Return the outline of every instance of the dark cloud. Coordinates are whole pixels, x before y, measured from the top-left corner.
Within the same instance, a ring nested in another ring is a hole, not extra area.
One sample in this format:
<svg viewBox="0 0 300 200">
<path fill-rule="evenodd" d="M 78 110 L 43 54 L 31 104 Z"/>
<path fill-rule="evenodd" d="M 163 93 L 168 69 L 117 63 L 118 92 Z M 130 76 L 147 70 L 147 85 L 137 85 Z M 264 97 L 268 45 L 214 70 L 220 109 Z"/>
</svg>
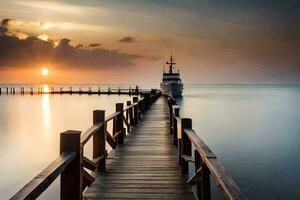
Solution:
<svg viewBox="0 0 300 200">
<path fill-rule="evenodd" d="M 93 43 L 89 45 L 88 48 L 92 48 L 101 46 L 103 44 L 99 43 Z"/>
<path fill-rule="evenodd" d="M 14 20 L 12 19 L 4 19 L 1 21 L 0 28 L 0 35 L 5 34 L 7 34 L 8 30 L 9 23 Z"/>
<path fill-rule="evenodd" d="M 88 69 L 89 68 L 121 67 L 132 66 L 135 59 L 142 58 L 140 55 L 123 53 L 116 50 L 111 50 L 103 48 L 84 48 L 81 44 L 74 46 L 70 45 L 71 40 L 67 38 L 64 38 L 59 41 L 58 45 L 55 45 L 55 42 L 51 40 L 47 41 L 41 40 L 34 36 L 30 36 L 25 39 L 20 39 L 14 35 L 8 34 L 0 34 L 0 68 L 9 67 L 16 67 L 35 66 L 44 63 L 52 63 L 57 66 L 64 67 L 75 67 Z M 9 20 L 8 19 L 1 21 L 1 27 L 2 33 L 6 33 L 9 28 Z M 98 47 L 101 44 L 92 44 L 88 46 Z"/>
<path fill-rule="evenodd" d="M 127 43 L 131 43 L 136 42 L 136 38 L 128 36 L 123 38 L 122 38 L 118 41 L 120 42 Z"/>
</svg>

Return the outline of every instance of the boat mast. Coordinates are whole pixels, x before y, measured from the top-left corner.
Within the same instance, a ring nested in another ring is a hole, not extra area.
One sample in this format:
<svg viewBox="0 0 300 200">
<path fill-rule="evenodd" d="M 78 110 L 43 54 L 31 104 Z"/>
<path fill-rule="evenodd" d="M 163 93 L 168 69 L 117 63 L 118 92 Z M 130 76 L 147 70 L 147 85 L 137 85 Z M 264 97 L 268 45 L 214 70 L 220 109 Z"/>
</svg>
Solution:
<svg viewBox="0 0 300 200">
<path fill-rule="evenodd" d="M 169 73 L 172 74 L 173 72 L 173 65 L 177 64 L 174 62 L 173 63 L 173 58 L 171 54 L 170 62 L 166 61 L 168 62 L 165 63 L 169 65 Z"/>
</svg>

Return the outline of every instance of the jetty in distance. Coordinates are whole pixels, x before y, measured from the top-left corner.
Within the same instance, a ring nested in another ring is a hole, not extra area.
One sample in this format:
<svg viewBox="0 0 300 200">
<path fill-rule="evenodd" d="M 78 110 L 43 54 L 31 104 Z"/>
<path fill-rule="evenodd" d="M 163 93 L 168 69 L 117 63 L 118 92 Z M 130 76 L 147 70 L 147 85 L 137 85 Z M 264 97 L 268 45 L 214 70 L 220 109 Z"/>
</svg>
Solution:
<svg viewBox="0 0 300 200">
<path fill-rule="evenodd" d="M 179 112 L 180 108 L 176 103 L 175 99 L 162 95 L 160 90 L 150 90 L 150 92 L 145 92 L 133 97 L 132 101 L 127 101 L 126 105 L 119 103 L 115 104 L 116 112 L 108 115 L 102 110 L 93 110 L 93 125 L 84 132 L 72 130 L 68 130 L 60 134 L 60 153 L 56 159 L 28 183 L 11 197 L 12 200 L 35 199 L 44 192 L 55 179 L 60 176 L 60 199 L 67 200 L 119 199 L 194 199 L 209 200 L 211 196 L 211 182 L 216 185 L 225 199 L 232 200 L 243 200 L 247 198 L 233 179 L 226 171 L 224 167 L 217 157 L 192 128 L 192 119 L 180 117 Z M 93 157 L 89 159 L 84 153 L 84 146 L 92 138 Z M 108 123 L 112 123 L 112 130 L 108 129 Z M 107 151 L 107 145 L 111 147 L 111 152 Z"/>
<path fill-rule="evenodd" d="M 104 89 L 99 86 L 96 90 L 94 89 L 93 91 L 92 87 L 88 87 L 84 89 L 80 88 L 79 86 L 76 90 L 72 87 L 41 87 L 27 87 L 29 88 L 21 87 L 7 87 L 1 88 L 0 86 L 0 95 L 12 95 L 19 94 L 23 95 L 28 94 L 32 95 L 41 94 L 81 94 L 79 95 L 84 94 L 92 95 L 97 94 L 97 95 L 104 94 L 111 95 L 109 94 L 126 95 L 139 95 L 151 92 L 152 89 L 140 89 L 139 85 L 134 88 L 129 87 L 127 88 L 114 88 L 108 87 Z"/>
</svg>

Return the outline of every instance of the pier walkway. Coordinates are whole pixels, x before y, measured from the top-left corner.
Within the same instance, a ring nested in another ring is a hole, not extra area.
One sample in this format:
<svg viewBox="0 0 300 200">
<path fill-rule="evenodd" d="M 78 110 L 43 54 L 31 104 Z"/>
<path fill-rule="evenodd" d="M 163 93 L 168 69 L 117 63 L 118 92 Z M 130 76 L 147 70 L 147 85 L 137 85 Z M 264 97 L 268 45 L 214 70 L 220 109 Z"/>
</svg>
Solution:
<svg viewBox="0 0 300 200">
<path fill-rule="evenodd" d="M 247 198 L 212 151 L 192 128 L 192 119 L 179 117 L 180 106 L 176 105 L 176 100 L 169 97 L 162 97 L 160 92 L 152 89 L 150 93 L 144 93 L 141 97 L 133 96 L 132 101 L 126 101 L 126 108 L 123 103 L 116 103 L 116 112 L 106 116 L 104 110 L 93 110 L 93 125 L 85 131 L 68 130 L 60 134 L 60 153 L 56 159 L 15 194 L 10 200 L 29 200 L 38 198 L 51 184 L 56 178 L 60 177 L 60 200 L 133 199 L 187 199 L 211 200 L 211 179 L 215 183 L 224 198 L 228 200 L 246 200 Z M 92 145 L 92 158 L 84 154 L 86 144 Z"/>
<path fill-rule="evenodd" d="M 173 145 L 173 141 L 169 130 L 169 109 L 164 97 L 160 97 L 142 117 L 142 118 L 133 129 L 131 134 L 129 134 L 125 140 L 124 145 L 120 145 L 110 153 L 107 159 L 106 173 L 93 173 L 96 177 L 95 180 L 89 188 L 87 188 L 83 195 L 84 199 L 88 200 L 95 199 L 181 199 L 195 199 L 190 186 L 187 185 L 178 163 L 177 148 Z"/>
</svg>

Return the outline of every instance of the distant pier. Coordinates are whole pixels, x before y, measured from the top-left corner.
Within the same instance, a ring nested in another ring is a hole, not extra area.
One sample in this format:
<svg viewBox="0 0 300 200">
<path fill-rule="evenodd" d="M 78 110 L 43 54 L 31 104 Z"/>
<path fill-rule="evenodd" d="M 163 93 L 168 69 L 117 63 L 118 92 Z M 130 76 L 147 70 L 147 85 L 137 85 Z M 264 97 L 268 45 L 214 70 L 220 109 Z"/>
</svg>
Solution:
<svg viewBox="0 0 300 200">
<path fill-rule="evenodd" d="M 26 87 L 28 88 L 22 87 L 4 87 L 0 88 L 0 95 L 14 95 L 18 94 L 25 95 L 31 95 L 52 94 L 71 94 L 69 95 L 77 94 L 81 95 L 85 94 L 90 95 L 99 95 L 103 94 L 110 95 L 142 95 L 151 92 L 151 90 L 156 90 L 154 89 L 142 89 L 141 90 L 139 86 L 134 87 L 136 88 L 127 87 L 129 88 L 113 88 L 109 87 L 105 88 L 98 87 L 97 89 L 92 89 L 92 87 L 89 87 L 82 89 L 82 87 L 78 87 L 75 89 L 72 87 L 47 87 L 46 89 L 43 87 Z"/>
</svg>

